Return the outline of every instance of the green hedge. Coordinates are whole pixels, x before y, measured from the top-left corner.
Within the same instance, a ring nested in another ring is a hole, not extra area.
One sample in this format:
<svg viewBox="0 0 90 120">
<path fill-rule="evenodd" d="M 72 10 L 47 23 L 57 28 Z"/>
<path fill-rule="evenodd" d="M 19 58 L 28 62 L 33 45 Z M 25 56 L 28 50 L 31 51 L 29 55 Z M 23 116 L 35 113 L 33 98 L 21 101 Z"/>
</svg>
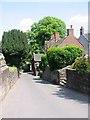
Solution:
<svg viewBox="0 0 90 120">
<path fill-rule="evenodd" d="M 51 70 L 61 69 L 62 68 L 68 65 L 70 65 L 74 62 L 76 58 L 82 55 L 83 51 L 83 50 L 75 46 L 67 46 L 62 48 L 58 48 L 54 47 L 56 48 L 53 47 L 48 49 L 48 51 L 46 53 L 49 66 Z"/>
<path fill-rule="evenodd" d="M 66 57 L 66 65 L 70 65 L 74 62 L 76 58 L 81 56 L 83 54 L 83 50 L 76 46 L 66 46 L 62 49 L 64 49 Z"/>
<path fill-rule="evenodd" d="M 88 73 L 89 72 L 90 74 L 90 64 L 88 60 L 88 58 L 85 58 L 84 56 L 82 57 L 77 58 L 73 64 L 72 63 L 72 68 L 76 69 L 78 72 L 83 74 L 84 73 Z"/>
</svg>

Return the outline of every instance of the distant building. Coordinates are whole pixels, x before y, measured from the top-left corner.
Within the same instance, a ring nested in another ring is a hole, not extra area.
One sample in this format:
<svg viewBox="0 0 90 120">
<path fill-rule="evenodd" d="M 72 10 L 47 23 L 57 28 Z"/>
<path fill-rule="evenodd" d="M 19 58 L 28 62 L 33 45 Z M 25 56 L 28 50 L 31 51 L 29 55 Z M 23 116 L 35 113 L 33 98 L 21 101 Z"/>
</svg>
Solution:
<svg viewBox="0 0 90 120">
<path fill-rule="evenodd" d="M 84 49 L 83 45 L 79 42 L 79 41 L 74 35 L 74 28 L 73 30 L 72 26 L 71 24 L 70 29 L 67 29 L 67 36 L 65 38 L 61 38 L 58 31 L 57 33 L 56 31 L 55 35 L 52 35 L 50 40 L 51 41 L 47 42 L 47 46 L 46 47 L 47 49 L 51 47 L 63 47 L 69 45 L 74 45 L 80 48 Z"/>
</svg>

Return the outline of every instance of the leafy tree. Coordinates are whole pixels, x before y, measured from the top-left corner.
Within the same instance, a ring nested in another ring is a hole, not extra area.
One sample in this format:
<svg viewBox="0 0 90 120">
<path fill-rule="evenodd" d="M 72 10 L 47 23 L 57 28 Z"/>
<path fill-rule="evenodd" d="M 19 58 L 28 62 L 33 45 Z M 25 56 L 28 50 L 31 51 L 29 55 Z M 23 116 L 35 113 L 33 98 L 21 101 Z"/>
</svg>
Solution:
<svg viewBox="0 0 90 120">
<path fill-rule="evenodd" d="M 35 52 L 37 54 L 42 52 L 42 46 L 39 45 L 34 38 L 34 33 L 30 31 L 27 31 L 26 33 L 28 41 L 29 48 L 28 57 L 28 62 L 33 63 L 34 55 Z"/>
<path fill-rule="evenodd" d="M 39 45 L 44 45 L 44 43 L 46 40 L 50 40 L 51 35 L 55 33 L 55 32 L 59 32 L 61 37 L 64 37 L 66 34 L 66 26 L 64 22 L 60 19 L 53 17 L 48 16 L 46 17 L 45 17 L 38 22 L 39 23 L 34 23 L 31 27 L 31 32 L 33 33 L 32 37 L 34 34 L 34 39 L 36 39 L 37 43 L 41 44 Z"/>
<path fill-rule="evenodd" d="M 11 65 L 15 65 L 16 67 L 20 68 L 25 61 L 27 57 L 28 53 L 28 42 L 26 36 L 26 34 L 21 31 L 16 29 L 12 29 L 11 31 L 5 32 L 3 33 L 2 40 L 2 51 L 5 57 L 7 64 Z"/>
</svg>

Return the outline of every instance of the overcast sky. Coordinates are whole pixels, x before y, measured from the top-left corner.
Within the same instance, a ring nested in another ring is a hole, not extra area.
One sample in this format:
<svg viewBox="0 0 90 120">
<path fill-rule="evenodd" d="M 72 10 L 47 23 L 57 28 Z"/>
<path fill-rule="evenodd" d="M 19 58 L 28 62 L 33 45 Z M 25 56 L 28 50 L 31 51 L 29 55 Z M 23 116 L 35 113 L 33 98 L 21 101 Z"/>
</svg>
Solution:
<svg viewBox="0 0 90 120">
<path fill-rule="evenodd" d="M 77 37 L 79 37 L 79 31 L 81 26 L 83 26 L 85 30 L 86 33 L 88 29 L 88 4 L 87 0 L 86 2 L 82 1 L 84 2 L 9 2 L 11 1 L 7 2 L 4 1 L 4 2 L 0 4 L 0 15 L 1 13 L 0 20 L 0 39 L 1 39 L 3 32 L 3 31 L 7 31 L 13 29 L 19 29 L 25 31 L 30 30 L 30 26 L 34 23 L 32 22 L 37 22 L 41 19 L 46 16 L 51 16 L 56 17 L 62 20 L 66 23 L 66 27 L 69 28 L 70 25 L 73 25 L 74 31 L 74 35 Z"/>
</svg>

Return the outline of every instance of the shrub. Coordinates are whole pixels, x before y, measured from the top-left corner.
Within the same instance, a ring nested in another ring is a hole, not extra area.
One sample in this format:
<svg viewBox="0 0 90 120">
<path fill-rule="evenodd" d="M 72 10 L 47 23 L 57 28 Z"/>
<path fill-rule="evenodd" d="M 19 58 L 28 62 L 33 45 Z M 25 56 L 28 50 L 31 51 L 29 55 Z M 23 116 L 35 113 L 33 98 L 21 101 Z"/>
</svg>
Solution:
<svg viewBox="0 0 90 120">
<path fill-rule="evenodd" d="M 65 46 L 63 49 L 65 50 L 66 58 L 66 62 L 67 64 L 65 65 L 70 65 L 74 62 L 76 58 L 81 56 L 83 52 L 83 50 L 76 46 L 73 46 L 69 45 L 71 46 Z"/>
<path fill-rule="evenodd" d="M 47 57 L 50 68 L 52 70 L 58 69 L 64 67 L 66 64 L 65 57 L 66 59 L 65 55 L 65 51 L 61 48 L 52 48 L 48 49 L 47 53 Z"/>
<path fill-rule="evenodd" d="M 21 69 L 25 72 L 29 72 L 30 70 L 30 64 L 23 63 L 22 68 Z"/>
<path fill-rule="evenodd" d="M 39 66 L 42 71 L 46 70 L 45 69 L 48 65 L 47 55 L 45 54 L 43 54 L 41 58 L 41 61 Z"/>
<path fill-rule="evenodd" d="M 90 63 L 88 62 L 88 58 L 82 57 L 79 58 L 78 57 L 72 65 L 72 68 L 76 69 L 79 73 L 86 73 L 90 72 Z"/>
<path fill-rule="evenodd" d="M 53 47 L 48 49 L 47 54 L 46 52 L 47 56 L 48 63 L 49 65 L 51 70 L 61 69 L 62 68 L 68 66 L 66 65 L 71 65 L 77 57 L 81 56 L 83 52 L 83 50 L 75 46 L 67 46 L 63 48 L 58 48 L 54 47 L 56 48 Z"/>
</svg>

